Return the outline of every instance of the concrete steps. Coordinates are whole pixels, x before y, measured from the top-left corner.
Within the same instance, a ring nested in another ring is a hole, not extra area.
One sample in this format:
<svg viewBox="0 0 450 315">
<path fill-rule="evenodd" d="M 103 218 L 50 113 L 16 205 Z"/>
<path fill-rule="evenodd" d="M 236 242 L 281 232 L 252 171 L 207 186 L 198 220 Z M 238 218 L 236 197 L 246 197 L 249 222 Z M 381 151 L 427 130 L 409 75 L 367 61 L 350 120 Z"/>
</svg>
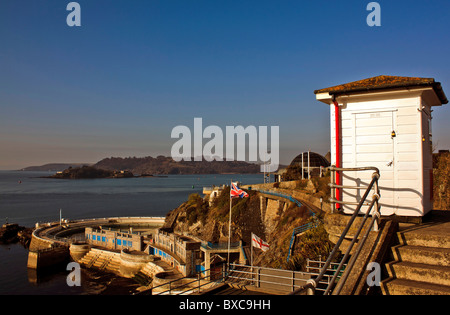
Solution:
<svg viewBox="0 0 450 315">
<path fill-rule="evenodd" d="M 394 257 L 396 256 L 396 260 L 403 261 L 408 261 L 425 264 L 444 266 L 450 266 L 450 248 L 444 248 L 432 247 L 409 245 L 400 245 L 393 248 L 394 253 Z"/>
<path fill-rule="evenodd" d="M 396 279 L 387 284 L 389 291 L 389 295 L 450 295 L 450 291 L 449 286 L 438 285 L 427 282 L 423 282 L 401 279 Z"/>
<path fill-rule="evenodd" d="M 119 271 L 121 262 L 120 261 L 120 256 L 117 254 L 113 254 L 107 266 L 106 265 L 106 270 L 113 273 L 118 274 L 121 272 Z"/>
<path fill-rule="evenodd" d="M 152 279 L 153 278 L 148 277 L 146 274 L 139 271 L 140 272 L 136 273 L 132 279 L 138 283 L 143 286 L 147 286 L 151 283 Z"/>
<path fill-rule="evenodd" d="M 440 266 L 417 263 L 406 262 L 400 261 L 402 262 L 396 262 L 390 263 L 388 270 L 391 277 L 396 277 L 401 279 L 413 281 L 428 282 L 436 284 L 450 286 L 450 267 L 446 266 Z M 394 270 L 395 276 L 393 273 Z"/>
<path fill-rule="evenodd" d="M 89 268 L 94 264 L 96 259 L 99 254 L 99 252 L 94 249 L 92 249 L 81 259 L 80 263 L 85 266 Z"/>
<path fill-rule="evenodd" d="M 381 282 L 381 287 L 384 295 L 450 295 L 450 235 L 447 230 L 446 226 L 440 225 L 425 225 L 406 229 L 397 233 L 399 244 L 391 248 L 394 260 L 386 265 L 389 277 Z"/>
<path fill-rule="evenodd" d="M 88 268 L 93 268 L 97 269 L 118 274 L 120 267 L 120 254 L 111 252 L 103 251 L 96 249 L 92 249 L 81 259 L 80 263 Z"/>
</svg>

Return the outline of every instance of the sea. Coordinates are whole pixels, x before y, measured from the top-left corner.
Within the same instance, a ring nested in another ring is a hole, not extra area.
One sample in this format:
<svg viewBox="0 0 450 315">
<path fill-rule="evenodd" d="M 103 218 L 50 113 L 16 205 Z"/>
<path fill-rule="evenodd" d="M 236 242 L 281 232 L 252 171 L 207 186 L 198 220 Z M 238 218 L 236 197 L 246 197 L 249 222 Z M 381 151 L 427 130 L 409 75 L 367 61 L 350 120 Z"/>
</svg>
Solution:
<svg viewBox="0 0 450 315">
<path fill-rule="evenodd" d="M 263 174 L 171 175 L 160 177 L 148 177 L 113 179 L 87 179 L 69 180 L 45 178 L 55 173 L 51 172 L 0 171 L 0 224 L 15 223 L 27 227 L 33 227 L 38 223 L 59 221 L 61 217 L 69 220 L 112 217 L 137 217 L 141 216 L 162 217 L 188 199 L 189 195 L 195 193 L 202 195 L 203 187 L 229 185 L 231 181 L 237 181 L 244 185 L 263 183 Z M 95 294 L 99 285 L 91 274 L 89 285 L 78 287 L 69 287 L 66 282 L 68 271 L 60 270 L 51 273 L 39 274 L 32 270 L 27 269 L 28 250 L 19 243 L 15 244 L 0 245 L 0 295 L 72 295 Z"/>
</svg>

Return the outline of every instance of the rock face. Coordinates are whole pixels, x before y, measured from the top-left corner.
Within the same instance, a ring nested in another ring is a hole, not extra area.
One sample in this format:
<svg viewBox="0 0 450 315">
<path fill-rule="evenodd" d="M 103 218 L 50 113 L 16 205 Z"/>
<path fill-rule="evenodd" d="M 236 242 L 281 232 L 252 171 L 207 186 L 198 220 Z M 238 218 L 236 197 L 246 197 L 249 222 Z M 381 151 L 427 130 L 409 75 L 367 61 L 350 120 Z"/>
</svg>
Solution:
<svg viewBox="0 0 450 315">
<path fill-rule="evenodd" d="M 323 227 L 309 237 L 304 237 L 297 242 L 296 249 L 289 264 L 286 260 L 293 229 L 303 225 L 311 220 L 311 213 L 305 205 L 300 207 L 284 198 L 274 198 L 257 192 L 253 190 L 248 190 L 249 197 L 242 199 L 233 199 L 231 222 L 231 243 L 242 241 L 250 256 L 251 233 L 255 234 L 270 244 L 270 251 L 263 252 L 258 249 L 254 250 L 254 265 L 297 270 L 303 268 L 307 258 L 315 258 L 320 255 L 326 256 L 330 247 L 327 234 Z M 214 200 L 210 207 L 208 198 L 203 199 L 198 195 L 191 195 L 188 201 L 167 214 L 164 227 L 172 229 L 176 233 L 197 237 L 203 241 L 214 243 L 227 243 L 229 234 L 228 230 L 230 206 L 229 188 L 225 188 Z M 302 256 L 303 260 L 296 256 Z"/>
<path fill-rule="evenodd" d="M 184 203 L 177 208 L 168 213 L 164 227 L 173 229 L 175 233 L 182 234 L 188 234 L 195 237 L 198 237 L 205 241 L 215 243 L 228 241 L 229 209 L 229 188 L 226 188 L 219 197 L 215 199 L 211 207 L 209 207 L 209 202 L 198 195 L 191 195 L 188 201 Z M 266 236 L 265 226 L 261 219 L 260 204 L 259 195 L 255 192 L 249 191 L 250 197 L 242 199 L 234 199 L 232 205 L 232 218 L 231 227 L 232 233 L 231 242 L 237 242 L 241 240 L 247 243 L 250 243 L 251 233 L 259 234 L 261 238 Z"/>
</svg>

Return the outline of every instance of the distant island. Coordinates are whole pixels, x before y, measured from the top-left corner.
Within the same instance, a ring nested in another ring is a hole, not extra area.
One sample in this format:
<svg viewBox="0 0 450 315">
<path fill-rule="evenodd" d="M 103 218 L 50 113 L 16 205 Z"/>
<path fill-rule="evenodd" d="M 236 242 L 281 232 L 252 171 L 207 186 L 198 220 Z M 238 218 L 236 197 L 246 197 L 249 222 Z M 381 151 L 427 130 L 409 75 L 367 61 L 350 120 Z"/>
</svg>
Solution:
<svg viewBox="0 0 450 315">
<path fill-rule="evenodd" d="M 24 171 L 56 171 L 57 173 L 48 178 L 67 179 L 96 178 L 117 178 L 140 177 L 146 177 L 170 175 L 209 174 L 256 174 L 260 173 L 260 165 L 239 161 L 207 161 L 203 159 L 202 161 L 186 161 L 176 162 L 170 157 L 160 156 L 154 158 L 150 156 L 141 158 L 133 157 L 124 158 L 116 157 L 106 158 L 94 164 L 68 164 L 58 163 L 29 167 L 22 169 Z"/>
<path fill-rule="evenodd" d="M 53 172 L 62 171 L 69 168 L 70 167 L 75 168 L 73 167 L 92 166 L 92 163 L 49 163 L 51 164 L 47 164 L 40 166 L 32 166 L 21 169 L 19 170 L 22 171 L 48 171 Z"/>
<path fill-rule="evenodd" d="M 58 171 L 55 175 L 45 177 L 45 178 L 64 179 L 85 179 L 108 178 L 130 178 L 135 176 L 131 172 L 127 171 L 111 171 L 99 169 L 92 166 L 84 166 L 75 168 L 70 167 L 63 171 Z"/>
</svg>

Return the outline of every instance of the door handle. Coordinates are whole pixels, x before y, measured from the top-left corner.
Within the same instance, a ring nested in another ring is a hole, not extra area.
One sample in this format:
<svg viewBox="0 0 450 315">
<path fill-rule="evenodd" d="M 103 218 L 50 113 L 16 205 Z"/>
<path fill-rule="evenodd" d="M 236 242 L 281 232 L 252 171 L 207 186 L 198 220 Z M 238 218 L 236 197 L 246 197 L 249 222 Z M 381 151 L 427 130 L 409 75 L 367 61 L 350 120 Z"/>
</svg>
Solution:
<svg viewBox="0 0 450 315">
<path fill-rule="evenodd" d="M 389 167 L 391 167 L 393 164 L 393 160 L 392 160 L 388 162 L 387 165 Z"/>
</svg>

